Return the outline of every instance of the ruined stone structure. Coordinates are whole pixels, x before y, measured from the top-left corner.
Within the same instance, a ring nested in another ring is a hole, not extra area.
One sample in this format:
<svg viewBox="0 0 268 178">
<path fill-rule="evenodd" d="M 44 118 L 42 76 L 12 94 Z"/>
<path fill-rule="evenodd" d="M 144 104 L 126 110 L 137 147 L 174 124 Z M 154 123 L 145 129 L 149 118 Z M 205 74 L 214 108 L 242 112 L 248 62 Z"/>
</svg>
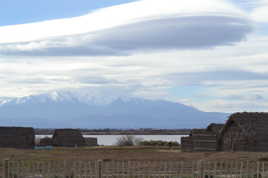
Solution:
<svg viewBox="0 0 268 178">
<path fill-rule="evenodd" d="M 97 139 L 98 138 L 89 137 L 87 137 L 85 138 L 86 146 L 98 146 Z"/>
<path fill-rule="evenodd" d="M 190 134 L 189 137 L 185 137 L 181 139 L 182 151 L 189 152 L 193 152 L 210 151 L 216 151 L 217 149 L 217 136 L 215 133 L 208 131 L 205 129 L 193 129 Z"/>
<path fill-rule="evenodd" d="M 241 113 L 236 113 L 231 115 L 228 120 L 224 126 L 220 124 L 212 124 L 207 127 L 207 129 L 193 129 L 189 137 L 182 138 L 181 142 L 182 146 L 182 151 L 243 151 L 264 152 L 268 152 L 268 113 L 254 113 L 245 112 Z"/>
<path fill-rule="evenodd" d="M 210 132 L 212 132 L 218 135 L 220 135 L 220 134 L 224 127 L 224 124 L 219 124 L 213 123 L 209 125 L 206 130 Z"/>
<path fill-rule="evenodd" d="M 225 125 L 221 133 L 219 144 L 220 151 L 257 151 L 264 152 L 268 151 L 268 113 L 249 113 L 245 112 L 243 113 L 236 113 L 231 115 Z"/>
<path fill-rule="evenodd" d="M 217 151 L 218 149 L 218 141 L 222 130 L 224 125 L 222 124 L 211 124 L 205 129 L 193 129 L 190 134 L 189 137 L 183 137 L 181 140 L 181 147 L 182 151 L 187 152 L 191 152 L 210 151 Z"/>
<path fill-rule="evenodd" d="M 33 128 L 15 127 L 0 127 L 0 147 L 5 148 L 10 148 L 29 149 L 33 149 L 35 145 L 35 135 L 34 130 Z"/>
<path fill-rule="evenodd" d="M 52 144 L 52 139 L 53 138 L 45 137 L 40 139 L 40 144 L 39 142 L 38 146 L 52 146 L 53 142 Z"/>
<path fill-rule="evenodd" d="M 190 136 L 192 140 L 193 146 L 193 150 L 191 151 L 216 151 L 217 149 L 217 135 L 215 133 L 208 131 L 205 129 L 195 129 L 191 132 Z"/>
<path fill-rule="evenodd" d="M 191 137 L 187 136 L 189 137 L 182 137 L 181 140 L 181 150 L 184 152 L 192 152 L 193 150 L 193 145 Z"/>
<path fill-rule="evenodd" d="M 82 135 L 80 131 L 76 129 L 56 129 L 53 135 L 52 142 L 53 146 L 71 147 L 75 147 L 86 146 L 86 144 L 85 140 Z"/>
</svg>

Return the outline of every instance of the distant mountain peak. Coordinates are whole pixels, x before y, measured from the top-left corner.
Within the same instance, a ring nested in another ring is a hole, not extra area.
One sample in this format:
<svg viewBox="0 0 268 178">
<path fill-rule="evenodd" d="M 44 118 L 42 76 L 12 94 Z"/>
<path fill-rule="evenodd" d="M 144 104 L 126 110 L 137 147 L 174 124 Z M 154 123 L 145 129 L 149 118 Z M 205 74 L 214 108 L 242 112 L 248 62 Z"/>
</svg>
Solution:
<svg viewBox="0 0 268 178">
<path fill-rule="evenodd" d="M 58 101 L 60 98 L 60 96 L 58 92 L 56 91 L 52 92 L 50 94 L 51 99 L 55 101 Z"/>
<path fill-rule="evenodd" d="M 55 127 L 108 128 L 193 128 L 204 127 L 211 122 L 222 123 L 226 118 L 228 114 L 222 113 L 211 113 L 199 111 L 198 109 L 183 104 L 160 100 L 150 100 L 132 97 L 121 97 L 112 96 L 108 97 L 99 95 L 94 95 L 94 93 L 80 93 L 72 91 L 55 91 L 48 93 L 6 100 L 0 100 L 0 113 L 1 125 L 25 126 L 44 127 Z"/>
<path fill-rule="evenodd" d="M 37 104 L 44 103 L 81 103 L 91 105 L 107 105 L 113 102 L 122 102 L 134 101 L 138 102 L 145 101 L 141 98 L 128 97 L 108 96 L 104 96 L 97 94 L 86 92 L 81 93 L 77 91 L 72 91 L 64 90 L 62 91 L 54 91 L 46 93 L 16 98 L 3 99 L 1 100 L 0 98 L 0 105 L 16 104 L 33 103 Z"/>
</svg>

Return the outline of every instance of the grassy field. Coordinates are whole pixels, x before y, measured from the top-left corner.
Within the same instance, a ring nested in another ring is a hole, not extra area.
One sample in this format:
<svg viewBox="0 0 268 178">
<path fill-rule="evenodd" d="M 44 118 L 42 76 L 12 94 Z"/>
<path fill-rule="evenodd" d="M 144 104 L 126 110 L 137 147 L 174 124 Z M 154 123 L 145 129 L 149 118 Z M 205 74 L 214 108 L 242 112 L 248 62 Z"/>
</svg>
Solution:
<svg viewBox="0 0 268 178">
<path fill-rule="evenodd" d="M 164 147 L 106 147 L 76 148 L 55 148 L 51 150 L 30 150 L 8 149 L 0 149 L 0 160 L 6 159 L 17 160 L 23 159 L 40 160 L 182 160 L 180 161 L 189 160 L 248 160 L 252 160 L 263 159 L 268 158 L 268 153 L 257 153 L 239 152 L 233 153 L 229 152 L 205 153 L 183 153 L 176 147 L 172 148 Z"/>
<path fill-rule="evenodd" d="M 268 158 L 268 153 L 238 152 L 234 153 L 230 152 L 200 153 L 186 153 L 180 152 L 179 148 L 157 147 L 106 147 L 76 148 L 57 148 L 50 150 L 29 150 L 7 149 L 0 149 L 0 160 L 9 159 L 9 161 L 0 161 L 0 178 L 4 178 L 6 174 L 12 175 L 14 177 L 27 177 L 40 176 L 53 178 L 67 175 L 72 176 L 82 177 L 102 174 L 104 178 L 109 177 L 184 177 L 194 177 L 199 176 L 206 172 L 217 175 L 229 177 L 242 177 L 241 173 L 247 177 L 257 177 L 259 171 L 265 172 L 268 168 L 268 162 L 258 162 L 259 159 L 263 160 Z"/>
</svg>

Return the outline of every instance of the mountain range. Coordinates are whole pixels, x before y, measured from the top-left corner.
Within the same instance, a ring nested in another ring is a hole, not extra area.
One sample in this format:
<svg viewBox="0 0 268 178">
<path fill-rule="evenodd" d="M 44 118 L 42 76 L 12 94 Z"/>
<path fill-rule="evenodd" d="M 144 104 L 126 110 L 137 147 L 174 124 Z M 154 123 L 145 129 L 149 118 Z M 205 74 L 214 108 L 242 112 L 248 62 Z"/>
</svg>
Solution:
<svg viewBox="0 0 268 178">
<path fill-rule="evenodd" d="M 165 129 L 196 128 L 206 127 L 210 123 L 224 123 L 229 114 L 228 113 L 206 112 L 201 111 L 193 107 L 174 102 L 159 100 L 152 100 L 130 97 L 104 97 L 106 98 L 85 95 L 81 95 L 71 92 L 52 92 L 50 93 L 30 96 L 19 98 L 6 98 L 0 99 L 0 125 L 5 126 L 31 126 L 37 128 L 107 128 L 129 129 L 130 128 L 161 128 Z"/>
</svg>

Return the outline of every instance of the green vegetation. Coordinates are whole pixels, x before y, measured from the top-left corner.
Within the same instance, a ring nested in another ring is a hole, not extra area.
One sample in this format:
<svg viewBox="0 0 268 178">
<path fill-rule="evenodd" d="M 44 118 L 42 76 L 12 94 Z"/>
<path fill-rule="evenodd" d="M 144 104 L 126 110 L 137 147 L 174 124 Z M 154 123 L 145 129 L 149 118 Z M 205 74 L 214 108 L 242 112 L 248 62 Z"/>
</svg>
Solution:
<svg viewBox="0 0 268 178">
<path fill-rule="evenodd" d="M 132 135 L 124 135 L 126 136 L 122 136 L 117 139 L 116 145 L 119 146 L 131 146 L 140 145 L 138 144 L 142 141 L 141 139 L 136 137 Z"/>
<path fill-rule="evenodd" d="M 172 147 L 176 146 L 177 147 L 181 145 L 177 142 L 173 142 L 169 141 L 171 142 L 158 140 L 157 141 L 151 140 L 149 141 L 143 141 L 139 142 L 139 145 L 142 146 L 165 146 Z"/>
<path fill-rule="evenodd" d="M 133 136 L 134 135 L 125 135 L 127 136 L 122 136 L 118 138 L 116 145 L 119 146 L 148 146 L 152 147 L 156 146 L 159 147 L 163 146 L 164 147 L 178 147 L 181 145 L 177 142 L 167 141 L 157 140 L 143 141 L 141 138 Z"/>
</svg>

